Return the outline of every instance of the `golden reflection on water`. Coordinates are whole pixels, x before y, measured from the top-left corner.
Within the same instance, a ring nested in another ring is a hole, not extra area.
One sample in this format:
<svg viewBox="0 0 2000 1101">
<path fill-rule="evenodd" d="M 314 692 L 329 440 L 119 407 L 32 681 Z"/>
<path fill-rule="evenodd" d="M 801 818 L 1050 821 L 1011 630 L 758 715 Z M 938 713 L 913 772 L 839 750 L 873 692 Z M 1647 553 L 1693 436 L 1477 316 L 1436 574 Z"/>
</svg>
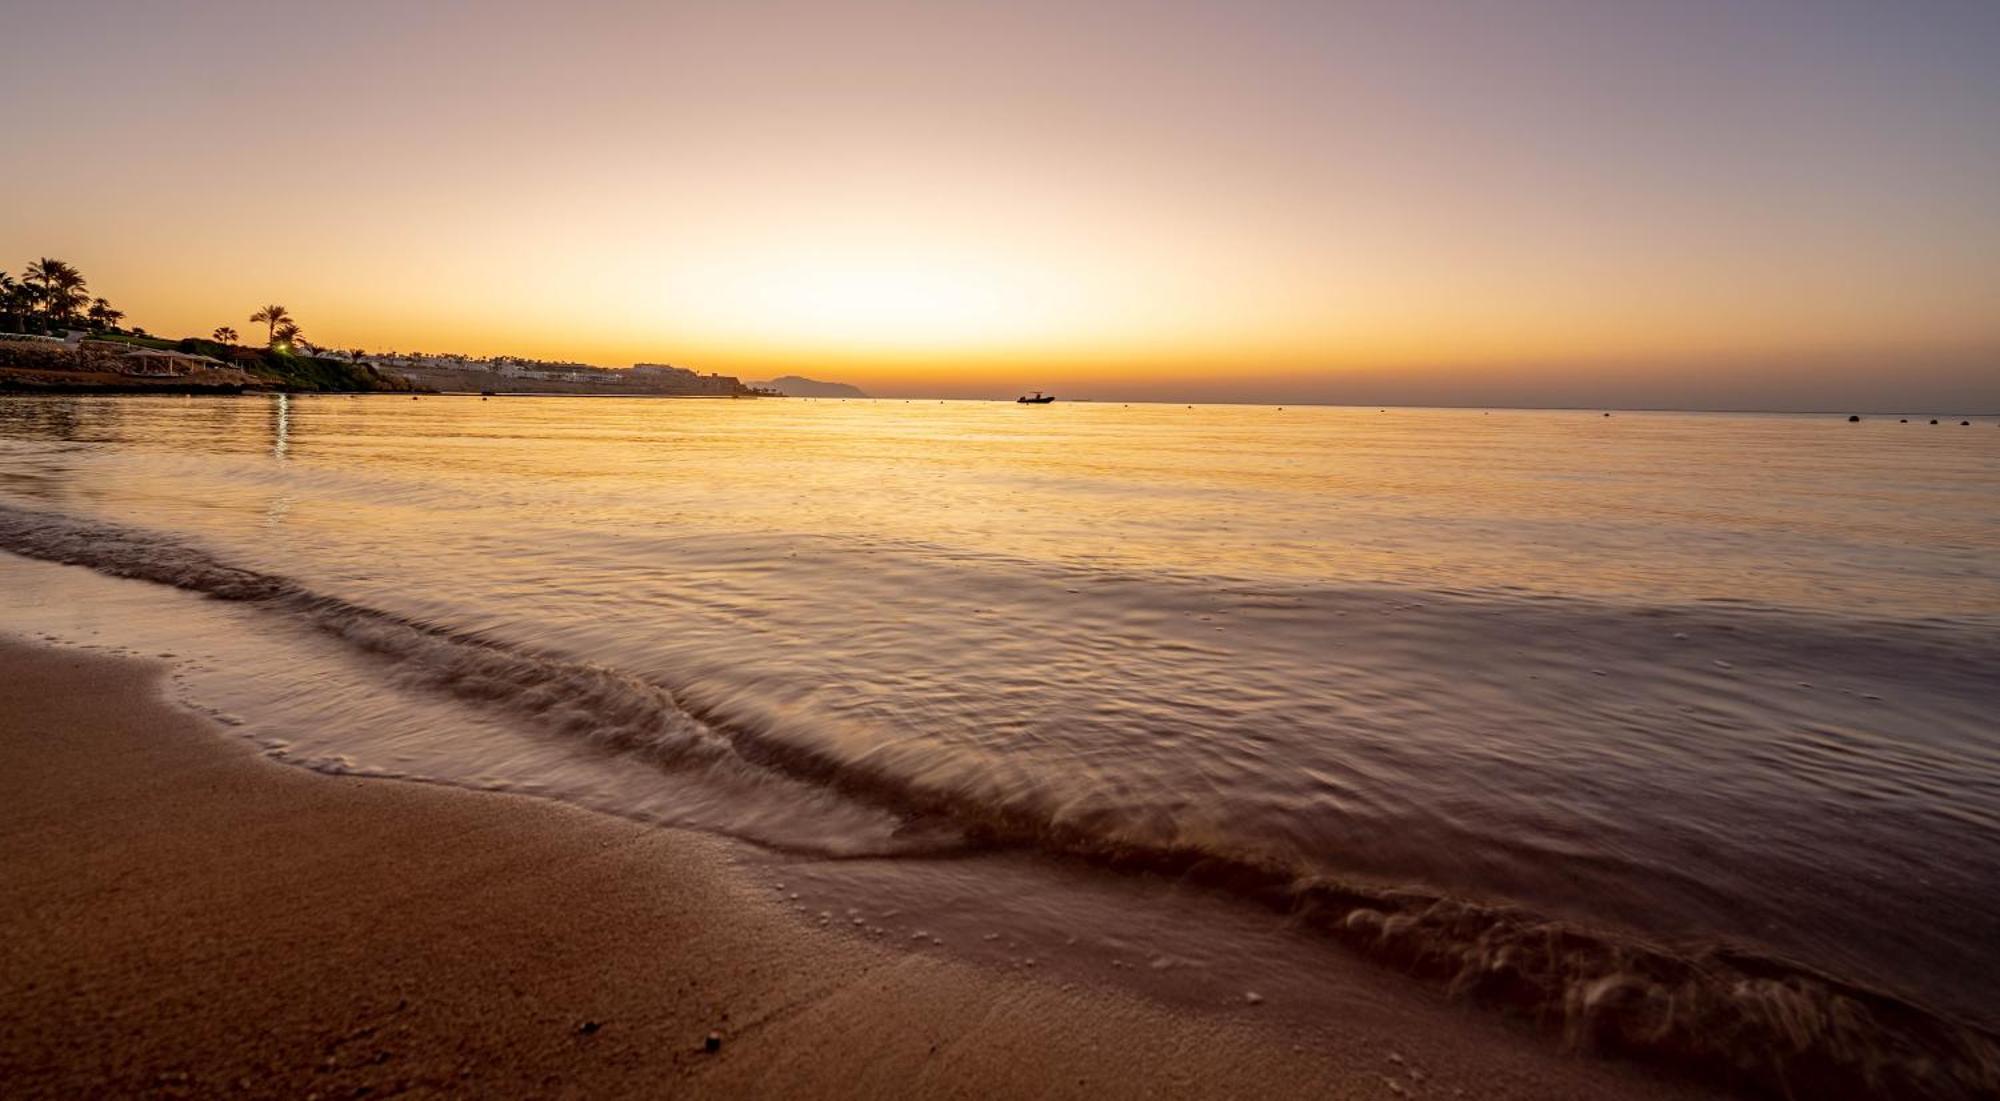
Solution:
<svg viewBox="0 0 2000 1101">
<path fill-rule="evenodd" d="M 844 855 L 929 849 L 1000 821 L 1021 843 L 1171 853 L 1352 883 L 1412 884 L 1654 931 L 1741 937 L 1845 973 L 1896 977 L 1964 1006 L 1991 1003 L 1991 984 L 1951 962 L 1985 956 L 2000 837 L 1991 671 L 2000 655 L 2000 432 L 1823 417 L 1123 405 L 295 396 L 239 399 L 0 399 L 0 537 L 21 553 L 205 593 L 284 594 L 194 604 L 29 562 L 49 629 L 113 620 L 152 649 L 201 654 L 201 692 L 308 753 L 357 768 L 548 793 L 594 807 Z"/>
<path fill-rule="evenodd" d="M 426 526 L 442 506 L 452 522 L 429 536 L 447 545 L 470 516 L 511 517 L 512 508 L 590 530 L 807 533 L 989 556 L 1229 578 L 1543 591 L 1645 601 L 1726 600 L 1884 614 L 2000 612 L 1992 548 L 2000 542 L 2000 438 L 1968 429 L 1809 417 L 1270 407 L 771 400 L 737 402 L 283 396 L 225 401 L 77 399 L 63 415 L 73 433 L 163 449 L 173 460 L 119 471 L 121 485 L 92 492 L 216 511 L 238 496 L 282 493 L 253 454 L 297 462 L 296 479 L 396 479 L 395 493 L 357 493 L 350 525 Z M 2 414 L 11 434 L 35 420 L 17 406 Z"/>
</svg>

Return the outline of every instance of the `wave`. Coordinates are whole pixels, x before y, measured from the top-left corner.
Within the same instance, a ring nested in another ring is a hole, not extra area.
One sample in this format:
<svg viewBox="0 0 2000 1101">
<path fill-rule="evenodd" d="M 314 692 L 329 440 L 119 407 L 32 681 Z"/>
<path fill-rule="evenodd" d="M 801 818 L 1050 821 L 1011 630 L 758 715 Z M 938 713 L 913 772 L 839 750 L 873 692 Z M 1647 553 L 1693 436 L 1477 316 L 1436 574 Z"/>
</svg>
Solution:
<svg viewBox="0 0 2000 1101">
<path fill-rule="evenodd" d="M 442 693 L 462 703 L 501 711 L 510 722 L 596 750 L 642 761 L 666 774 L 694 777 L 729 808 L 730 821 L 713 815 L 693 817 L 693 824 L 784 850 L 834 857 L 933 853 L 955 849 L 961 840 L 940 829 L 904 830 L 893 816 L 743 759 L 731 738 L 683 707 L 668 688 L 603 665 L 558 659 L 313 591 L 290 578 L 223 563 L 204 550 L 131 529 L 0 506 L 0 549 L 51 562 L 85 567 L 106 575 L 161 584 L 222 600 L 250 604 L 331 637 L 386 664 L 385 680 L 400 688 Z"/>
<path fill-rule="evenodd" d="M 2000 1043 L 1991 1033 L 1899 996 L 1748 949 L 1722 944 L 1669 945 L 1550 918 L 1516 906 L 1304 874 L 1280 858 L 1130 831 L 1111 821 L 1060 821 L 1033 809 L 926 787 L 884 765 L 837 757 L 827 750 L 701 713 L 665 686 L 606 666 L 567 660 L 321 594 L 289 578 L 230 565 L 200 549 L 134 529 L 0 505 L 0 547 L 25 556 L 255 605 L 388 661 L 395 683 L 502 710 L 522 725 L 726 789 L 745 818 L 722 830 L 781 847 L 796 844 L 828 856 L 932 855 L 995 848 L 1025 849 L 1106 868 L 1179 876 L 1296 916 L 1299 923 L 1467 998 L 1527 1016 L 1581 1049 L 1612 1052 L 1738 1087 L 1786 1096 L 1868 1093 L 1887 1096 L 1982 1097 L 2000 1094 Z M 773 814 L 849 823 L 854 829 L 815 828 L 808 843 L 797 832 L 764 828 Z"/>
</svg>

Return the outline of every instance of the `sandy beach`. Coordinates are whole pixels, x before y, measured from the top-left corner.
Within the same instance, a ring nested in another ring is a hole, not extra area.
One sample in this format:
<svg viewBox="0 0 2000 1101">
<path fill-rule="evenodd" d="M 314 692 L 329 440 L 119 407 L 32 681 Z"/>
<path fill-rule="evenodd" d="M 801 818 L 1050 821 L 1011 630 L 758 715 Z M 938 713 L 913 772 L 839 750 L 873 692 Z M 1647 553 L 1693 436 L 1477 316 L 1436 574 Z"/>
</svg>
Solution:
<svg viewBox="0 0 2000 1101">
<path fill-rule="evenodd" d="M 1246 1012 L 1186 1012 L 1122 992 L 1066 988 L 814 930 L 761 895 L 731 869 L 727 843 L 520 797 L 318 774 L 274 763 L 159 695 L 160 665 L 7 642 L 0 651 L 10 673 L 0 719 L 0 1077 L 13 1097 L 87 1094 L 357 1096 L 415 1091 L 519 1095 L 904 1095 L 1685 1097 L 1614 1063 L 1561 1053 L 1545 1040 L 1413 990 L 1400 1005 L 1368 991 L 1366 1016 L 1325 1021 L 1309 1036 Z"/>
</svg>

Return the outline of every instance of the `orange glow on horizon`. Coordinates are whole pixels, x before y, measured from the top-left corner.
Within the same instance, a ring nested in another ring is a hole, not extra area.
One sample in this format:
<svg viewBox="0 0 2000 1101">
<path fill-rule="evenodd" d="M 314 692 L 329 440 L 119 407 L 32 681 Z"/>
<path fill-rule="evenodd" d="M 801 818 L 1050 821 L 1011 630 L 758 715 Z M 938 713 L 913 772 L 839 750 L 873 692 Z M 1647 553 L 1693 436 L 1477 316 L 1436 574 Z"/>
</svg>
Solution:
<svg viewBox="0 0 2000 1101">
<path fill-rule="evenodd" d="M 143 19 L 107 43 L 63 10 L 23 15 L 27 59 L 1 80 L 79 89 L 0 150 L 12 194 L 0 221 L 0 269 L 46 254 L 71 261 L 136 324 L 165 335 L 204 334 L 274 299 L 290 306 L 310 340 L 327 347 L 523 355 L 617 366 L 651 360 L 753 378 L 796 372 L 895 393 L 1227 383 L 1232 377 L 1310 381 L 1400 372 L 1417 381 L 1575 372 L 1598 364 L 1611 399 L 1625 376 L 1734 386 L 1751 364 L 1878 357 L 1885 387 L 1913 361 L 1990 366 L 2000 349 L 1990 287 L 2000 283 L 2000 146 L 1989 139 L 1991 68 L 1938 53 L 1899 83 L 1870 77 L 1875 40 L 1802 24 L 1767 42 L 1758 28 L 1723 24 L 1697 35 L 1634 12 L 1606 21 L 1582 52 L 1507 19 L 1466 13 L 1447 24 L 1403 8 L 1253 13 L 1196 6 L 1082 13 L 1058 5 L 828 8 L 784 3 L 698 12 L 629 3 L 563 15 L 529 3 L 426 16 L 391 6 L 245 22 L 221 6 Z M 248 172 L 205 146 L 283 121 L 280 162 Z M 223 54 L 258 95 L 218 90 L 206 71 Z"/>
</svg>

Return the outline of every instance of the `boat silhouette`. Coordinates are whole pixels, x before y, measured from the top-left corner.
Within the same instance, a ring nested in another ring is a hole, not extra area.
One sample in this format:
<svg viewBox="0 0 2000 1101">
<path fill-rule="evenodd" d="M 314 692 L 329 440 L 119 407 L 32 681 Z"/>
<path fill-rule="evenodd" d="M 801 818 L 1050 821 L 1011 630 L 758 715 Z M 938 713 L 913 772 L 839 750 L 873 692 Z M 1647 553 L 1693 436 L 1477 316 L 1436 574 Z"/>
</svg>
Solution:
<svg viewBox="0 0 2000 1101">
<path fill-rule="evenodd" d="M 1045 395 L 1037 389 L 1032 396 L 1021 396 L 1016 398 L 1018 404 L 1045 404 L 1052 403 L 1056 398 L 1052 395 Z"/>
</svg>

